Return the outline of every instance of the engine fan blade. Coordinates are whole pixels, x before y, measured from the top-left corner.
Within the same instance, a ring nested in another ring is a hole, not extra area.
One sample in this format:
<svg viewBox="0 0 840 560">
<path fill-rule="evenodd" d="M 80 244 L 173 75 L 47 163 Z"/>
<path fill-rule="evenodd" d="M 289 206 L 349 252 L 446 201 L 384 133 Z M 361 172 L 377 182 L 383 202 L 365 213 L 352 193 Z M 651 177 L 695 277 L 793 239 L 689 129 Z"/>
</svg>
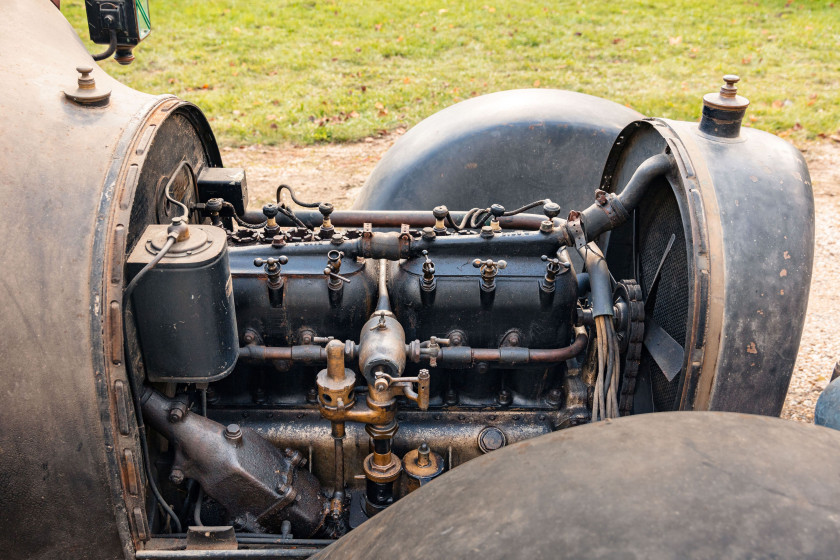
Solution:
<svg viewBox="0 0 840 560">
<path fill-rule="evenodd" d="M 647 296 L 645 298 L 645 311 L 649 313 L 652 309 L 653 304 L 651 302 L 655 301 L 655 294 L 662 269 L 666 259 L 670 252 L 676 239 L 676 235 L 672 234 L 663 253 L 650 285 Z"/>
<path fill-rule="evenodd" d="M 644 344 L 651 356 L 667 378 L 670 383 L 682 369 L 684 357 L 685 349 L 657 323 L 651 318 L 647 318 L 645 322 L 645 331 Z"/>
</svg>

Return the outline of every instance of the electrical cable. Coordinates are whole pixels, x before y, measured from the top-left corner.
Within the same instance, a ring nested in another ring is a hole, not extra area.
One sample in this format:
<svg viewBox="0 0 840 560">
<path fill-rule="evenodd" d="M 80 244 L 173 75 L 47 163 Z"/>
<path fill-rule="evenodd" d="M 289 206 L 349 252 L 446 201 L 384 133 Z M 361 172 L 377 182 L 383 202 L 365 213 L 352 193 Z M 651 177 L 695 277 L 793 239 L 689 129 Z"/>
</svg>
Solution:
<svg viewBox="0 0 840 560">
<path fill-rule="evenodd" d="M 108 58 L 113 55 L 116 50 L 117 46 L 117 31 L 114 29 L 110 29 L 110 38 L 109 45 L 106 50 L 101 53 L 91 55 L 94 61 L 99 61 L 104 60 Z"/>
<path fill-rule="evenodd" d="M 448 220 L 449 224 L 455 231 L 459 231 L 468 227 L 474 229 L 478 228 L 488 220 L 492 215 L 490 208 L 473 208 L 465 214 L 460 223 L 456 224 L 450 213 L 445 216 L 445 220 Z M 513 210 L 504 212 L 501 216 L 512 216 L 526 211 L 535 207 L 544 205 L 548 203 L 549 199 L 544 199 L 535 201 Z"/>
<path fill-rule="evenodd" d="M 252 224 L 244 221 L 237 213 L 234 206 L 229 202 L 223 200 L 223 208 L 227 208 L 231 209 L 234 219 L 239 226 L 245 229 L 256 230 L 261 229 L 267 225 L 267 220 L 257 224 Z"/>
<path fill-rule="evenodd" d="M 152 474 L 152 467 L 142 412 L 141 396 L 132 369 L 132 365 L 129 353 L 126 348 L 125 356 L 126 373 L 132 395 L 144 467 L 146 472 L 146 477 L 153 495 L 161 507 L 169 516 L 177 531 L 181 533 L 181 526 L 180 521 L 168 503 L 164 500 L 155 480 Z M 179 227 L 175 225 L 177 218 L 173 218 L 173 225 L 168 229 L 166 241 L 157 254 L 134 277 L 127 286 L 123 294 L 122 303 L 123 338 L 127 345 L 128 336 L 127 329 L 127 314 L 133 292 L 141 279 L 161 261 L 176 242 L 179 234 Z M 184 160 L 178 166 L 165 187 L 164 192 L 167 199 L 181 207 L 183 211 L 181 219 L 187 219 L 189 209 L 183 204 L 173 199 L 169 194 L 169 188 L 182 168 L 186 167 L 194 180 L 195 176 L 190 165 Z"/>
<path fill-rule="evenodd" d="M 201 510 L 203 502 L 204 494 L 203 488 L 199 486 L 199 490 L 196 498 L 196 502 L 193 514 L 194 523 L 198 526 L 205 526 L 201 520 Z M 205 417 L 207 417 L 207 388 L 200 389 L 201 397 L 201 414 Z"/>
<path fill-rule="evenodd" d="M 143 461 L 148 482 L 154 496 L 160 505 L 171 519 L 175 526 L 177 532 L 181 533 L 181 526 L 180 521 L 172 509 L 163 498 L 152 475 L 152 468 L 145 428 L 141 408 L 142 406 L 139 389 L 134 377 L 128 352 L 126 352 L 126 372 L 133 400 Z M 129 283 L 123 295 L 123 305 L 122 309 L 123 321 L 123 332 L 124 340 L 128 340 L 126 327 L 127 323 L 127 311 L 132 293 L 141 279 L 160 262 L 176 241 L 177 233 L 168 234 L 167 240 L 159 252 Z"/>
<path fill-rule="evenodd" d="M 195 174 L 193 169 L 189 162 L 183 159 L 172 174 L 164 188 L 164 196 L 168 201 L 181 207 L 183 212 L 182 217 L 184 221 L 188 221 L 189 213 L 189 208 L 182 202 L 176 200 L 170 195 L 169 191 L 180 171 L 185 168 L 188 170 L 193 186 L 197 183 Z"/>
<path fill-rule="evenodd" d="M 281 202 L 281 195 L 283 190 L 288 190 L 293 202 L 298 205 L 302 207 L 309 208 L 315 208 L 319 207 L 323 203 L 319 202 L 309 203 L 301 201 L 297 199 L 293 190 L 288 184 L 282 184 L 277 187 L 276 194 L 276 201 L 279 205 Z"/>
</svg>

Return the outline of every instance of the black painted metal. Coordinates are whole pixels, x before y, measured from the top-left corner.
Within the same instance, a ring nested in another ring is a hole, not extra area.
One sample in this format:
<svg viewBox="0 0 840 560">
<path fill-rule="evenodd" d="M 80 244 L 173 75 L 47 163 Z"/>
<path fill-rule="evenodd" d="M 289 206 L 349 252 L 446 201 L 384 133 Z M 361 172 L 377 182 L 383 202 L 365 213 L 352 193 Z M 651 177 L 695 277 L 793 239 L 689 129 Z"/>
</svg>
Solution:
<svg viewBox="0 0 840 560">
<path fill-rule="evenodd" d="M 829 429 L 758 416 L 698 412 L 643 415 L 573 428 L 512 445 L 461 466 L 420 488 L 323 551 L 317 558 L 424 558 L 439 557 L 496 559 L 519 558 L 684 558 L 707 557 L 746 558 L 783 557 L 832 558 L 840 547 L 840 484 L 824 475 L 840 463 L 840 433 Z"/>
<path fill-rule="evenodd" d="M 154 382 L 211 382 L 222 378 L 232 371 L 238 356 L 238 342 L 231 276 L 227 252 L 227 236 L 220 227 L 193 225 L 189 239 L 181 244 L 188 244 L 190 250 L 177 250 L 177 243 L 158 264 L 141 279 L 132 296 L 134 314 L 141 346 L 145 351 L 143 355 L 147 380 Z M 158 252 L 153 240 L 165 238 L 167 225 L 153 225 L 148 227 L 127 260 L 127 277 L 129 281 L 147 265 Z"/>
<path fill-rule="evenodd" d="M 377 165 L 355 203 L 353 208 L 374 210 L 429 209 L 443 203 L 451 209 L 466 209 L 500 203 L 511 209 L 547 196 L 560 204 L 564 211 L 588 206 L 599 183 L 602 168 L 613 142 L 623 127 L 642 116 L 636 112 L 610 101 L 569 91 L 530 89 L 500 92 L 473 98 L 443 110 L 421 122 L 400 138 Z"/>
<path fill-rule="evenodd" d="M 636 411 L 701 408 L 773 415 L 780 414 L 798 349 L 808 298 L 814 246 L 813 197 L 807 168 L 799 151 L 776 136 L 752 129 L 742 129 L 739 139 L 723 139 L 700 133 L 696 124 L 658 120 L 630 124 L 621 134 L 605 167 L 603 189 L 619 191 L 642 162 L 658 153 L 672 152 L 678 161 L 678 172 L 653 183 L 634 220 L 611 232 L 608 261 L 614 276 L 639 278 L 646 297 L 672 233 L 677 240 L 664 263 L 654 300 L 646 304 L 651 316 L 674 341 L 685 348 L 682 372 L 672 381 L 666 379 L 647 351 L 643 355 L 637 392 L 642 404 L 652 392 L 654 401 Z"/>
</svg>

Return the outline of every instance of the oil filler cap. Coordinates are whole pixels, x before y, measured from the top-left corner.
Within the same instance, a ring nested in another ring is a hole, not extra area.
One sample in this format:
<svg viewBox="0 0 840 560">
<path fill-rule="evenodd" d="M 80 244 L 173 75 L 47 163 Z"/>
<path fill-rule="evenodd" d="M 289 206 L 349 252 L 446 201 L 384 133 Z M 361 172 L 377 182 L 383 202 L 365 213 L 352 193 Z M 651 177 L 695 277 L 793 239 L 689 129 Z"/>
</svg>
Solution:
<svg viewBox="0 0 840 560">
<path fill-rule="evenodd" d="M 740 80 L 739 76 L 732 74 L 723 76 L 725 84 L 721 87 L 719 92 L 706 94 L 703 98 L 702 118 L 699 127 L 700 131 L 711 136 L 733 139 L 739 137 L 742 120 L 749 104 L 748 98 L 737 95 L 737 88 L 735 84 Z"/>
<path fill-rule="evenodd" d="M 81 105 L 98 106 L 104 106 L 108 104 L 111 92 L 111 90 L 97 87 L 95 80 L 91 75 L 93 68 L 88 66 L 80 66 L 75 69 L 80 75 L 77 80 L 77 87 L 74 89 L 65 89 L 64 94 L 67 98 Z"/>
</svg>

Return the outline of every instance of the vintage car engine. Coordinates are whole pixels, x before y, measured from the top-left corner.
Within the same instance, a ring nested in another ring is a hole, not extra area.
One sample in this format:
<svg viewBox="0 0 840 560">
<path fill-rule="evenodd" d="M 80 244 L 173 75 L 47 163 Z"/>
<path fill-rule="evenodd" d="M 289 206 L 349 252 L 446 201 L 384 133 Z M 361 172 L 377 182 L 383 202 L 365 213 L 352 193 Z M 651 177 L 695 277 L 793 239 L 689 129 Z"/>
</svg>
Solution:
<svg viewBox="0 0 840 560">
<path fill-rule="evenodd" d="M 411 533 L 414 504 L 424 504 L 423 519 L 437 518 L 440 488 L 459 488 L 447 500 L 489 504 L 446 514 L 471 518 L 448 537 L 465 550 L 500 542 L 485 531 L 504 522 L 515 535 L 551 534 L 563 513 L 548 517 L 539 503 L 566 504 L 601 484 L 602 463 L 614 448 L 681 450 L 694 444 L 672 426 L 702 426 L 702 420 L 603 421 L 655 412 L 724 411 L 777 416 L 782 409 L 802 334 L 814 253 L 814 196 L 804 159 L 792 144 L 742 123 L 750 101 L 738 94 L 739 77 L 727 74 L 720 89 L 697 100 L 698 123 L 646 117 L 622 105 L 580 93 L 545 89 L 514 90 L 475 97 L 444 109 L 412 127 L 383 156 L 348 210 L 281 183 L 267 205 L 249 205 L 247 169 L 226 168 L 209 121 L 197 106 L 171 95 L 150 96 L 121 84 L 96 65 L 75 32 L 51 2 L 10 1 L 1 23 L 0 52 L 9 87 L 0 102 L 9 133 L 0 136 L 5 203 L 0 209 L 4 278 L 0 292 L 2 364 L 0 452 L 0 558 L 205 558 L 304 557 L 374 539 L 398 547 L 409 541 L 379 538 L 383 532 Z M 589 437 L 601 442 L 594 455 L 576 455 L 564 464 L 592 464 L 573 494 L 550 474 L 567 449 L 585 449 Z M 110 2 L 90 2 L 101 37 L 126 53 L 141 37 L 116 33 Z M 600 507 L 591 505 L 587 530 L 606 533 Z M 441 522 L 416 534 L 431 548 Z M 684 489 L 684 470 L 671 470 L 666 479 Z M 504 482 L 542 472 L 522 488 Z M 609 482 L 635 488 L 635 478 Z M 640 425 L 639 440 L 623 437 Z"/>
<path fill-rule="evenodd" d="M 614 283 L 597 238 L 626 222 L 652 185 L 674 171 L 675 161 L 667 150 L 644 160 L 618 195 L 598 189 L 590 207 L 560 220 L 560 205 L 543 198 L 510 211 L 498 204 L 456 213 L 441 205 L 428 212 L 334 212 L 330 202 L 301 202 L 289 186 L 278 187 L 276 204 L 264 205 L 261 216 L 244 212 L 244 173 L 239 170 L 213 171 L 208 179 L 180 164 L 164 187 L 161 211 L 176 214 L 169 225 L 148 225 L 127 258 L 128 286 L 145 377 L 155 388 L 137 389 L 146 422 L 174 445 L 162 456 L 171 490 L 186 493 L 173 502 L 194 503 L 195 520 L 257 532 L 288 532 L 301 537 L 338 537 L 414 489 L 466 461 L 512 443 L 592 420 L 631 414 L 645 325 L 643 292 L 634 280 Z M 682 368 L 682 346 L 649 319 L 648 326 L 661 333 L 652 354 L 663 371 Z M 227 176 L 227 198 L 213 197 L 199 204 L 203 192 L 220 182 L 220 172 Z M 282 200 L 285 191 L 300 205 L 318 210 L 298 213 Z M 540 208 L 542 216 L 524 212 Z"/>
</svg>

